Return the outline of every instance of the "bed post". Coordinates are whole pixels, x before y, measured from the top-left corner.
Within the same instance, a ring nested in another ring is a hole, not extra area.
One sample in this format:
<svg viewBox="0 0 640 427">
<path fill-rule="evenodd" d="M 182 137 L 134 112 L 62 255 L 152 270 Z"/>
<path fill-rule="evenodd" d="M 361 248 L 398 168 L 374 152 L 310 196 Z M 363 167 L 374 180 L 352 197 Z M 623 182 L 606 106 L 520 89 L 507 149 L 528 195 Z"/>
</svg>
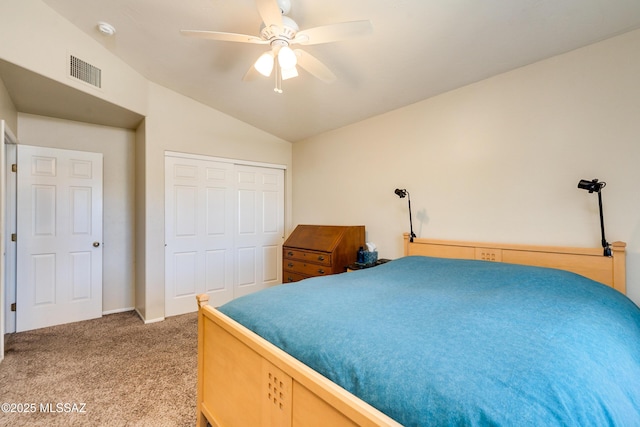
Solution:
<svg viewBox="0 0 640 427">
<path fill-rule="evenodd" d="M 204 316 L 202 313 L 202 308 L 208 305 L 209 295 L 205 294 L 201 294 L 196 296 L 198 307 L 198 366 L 197 373 L 198 371 L 197 386 L 197 403 L 196 426 L 199 427 L 207 427 L 208 422 L 201 409 L 201 404 L 203 396 L 203 379 L 204 371 L 203 366 L 204 344 Z"/>
<path fill-rule="evenodd" d="M 404 234 L 403 232 L 404 250 L 404 256 L 408 256 L 409 254 L 409 233 L 405 232 Z"/>
<path fill-rule="evenodd" d="M 209 297 L 209 295 L 205 294 L 199 294 L 201 295 L 197 295 L 196 298 L 198 304 L 198 308 L 204 307 L 204 306 L 208 305 Z"/>
<path fill-rule="evenodd" d="M 617 241 L 612 243 L 613 267 L 613 283 L 615 289 L 626 295 L 626 243 L 624 242 Z"/>
</svg>

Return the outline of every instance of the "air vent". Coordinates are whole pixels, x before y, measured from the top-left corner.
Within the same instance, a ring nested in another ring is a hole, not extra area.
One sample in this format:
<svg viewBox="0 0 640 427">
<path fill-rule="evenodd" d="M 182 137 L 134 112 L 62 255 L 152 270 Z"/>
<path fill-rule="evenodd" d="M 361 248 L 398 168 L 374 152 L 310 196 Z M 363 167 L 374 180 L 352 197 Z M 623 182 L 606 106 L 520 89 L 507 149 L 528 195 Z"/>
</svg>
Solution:
<svg viewBox="0 0 640 427">
<path fill-rule="evenodd" d="M 101 88 L 101 69 L 100 69 L 70 54 L 70 75 L 80 80 L 99 88 Z"/>
</svg>

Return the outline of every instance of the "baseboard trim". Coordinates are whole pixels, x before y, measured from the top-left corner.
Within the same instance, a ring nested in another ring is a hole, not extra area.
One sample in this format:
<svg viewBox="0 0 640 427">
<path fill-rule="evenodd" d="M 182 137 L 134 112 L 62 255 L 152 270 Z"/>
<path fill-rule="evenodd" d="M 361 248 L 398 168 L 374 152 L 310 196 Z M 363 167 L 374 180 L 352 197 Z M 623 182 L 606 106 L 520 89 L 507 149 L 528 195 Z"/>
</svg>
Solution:
<svg viewBox="0 0 640 427">
<path fill-rule="evenodd" d="M 126 307 L 128 308 L 123 308 L 105 311 L 102 312 L 102 315 L 107 315 L 125 312 L 132 311 L 136 310 L 135 309 L 135 307 Z"/>
<path fill-rule="evenodd" d="M 136 307 L 135 311 L 143 322 L 144 324 L 148 324 L 160 322 L 165 320 L 165 318 L 163 317 L 159 318 L 151 319 L 148 320 L 144 318 L 137 308 Z"/>
</svg>

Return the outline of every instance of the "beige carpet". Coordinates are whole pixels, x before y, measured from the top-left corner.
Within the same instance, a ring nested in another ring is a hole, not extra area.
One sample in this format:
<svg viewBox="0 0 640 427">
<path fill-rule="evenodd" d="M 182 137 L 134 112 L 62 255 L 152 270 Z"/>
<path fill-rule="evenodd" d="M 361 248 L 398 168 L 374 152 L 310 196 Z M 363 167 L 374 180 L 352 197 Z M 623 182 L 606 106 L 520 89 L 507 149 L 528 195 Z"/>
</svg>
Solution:
<svg viewBox="0 0 640 427">
<path fill-rule="evenodd" d="M 5 350 L 5 359 L 0 365 L 0 404 L 3 404 L 0 419 L 0 426 L 191 426 L 195 425 L 197 361 L 197 313 L 172 317 L 162 322 L 145 325 L 133 311 L 109 315 L 93 320 L 9 335 Z M 23 411 L 11 413 L 6 410 Z"/>
</svg>

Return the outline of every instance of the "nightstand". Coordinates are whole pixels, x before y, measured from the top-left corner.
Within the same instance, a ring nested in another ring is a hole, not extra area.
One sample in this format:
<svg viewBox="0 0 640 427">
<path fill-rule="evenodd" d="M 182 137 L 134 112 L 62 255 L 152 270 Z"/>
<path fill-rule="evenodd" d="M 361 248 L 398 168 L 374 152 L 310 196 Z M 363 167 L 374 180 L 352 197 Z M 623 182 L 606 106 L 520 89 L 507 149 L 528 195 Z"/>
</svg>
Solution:
<svg viewBox="0 0 640 427">
<path fill-rule="evenodd" d="M 347 272 L 351 272 L 365 269 L 377 266 L 385 263 L 391 261 L 390 259 L 380 259 L 373 263 L 369 264 L 353 263 L 347 266 Z"/>
</svg>

